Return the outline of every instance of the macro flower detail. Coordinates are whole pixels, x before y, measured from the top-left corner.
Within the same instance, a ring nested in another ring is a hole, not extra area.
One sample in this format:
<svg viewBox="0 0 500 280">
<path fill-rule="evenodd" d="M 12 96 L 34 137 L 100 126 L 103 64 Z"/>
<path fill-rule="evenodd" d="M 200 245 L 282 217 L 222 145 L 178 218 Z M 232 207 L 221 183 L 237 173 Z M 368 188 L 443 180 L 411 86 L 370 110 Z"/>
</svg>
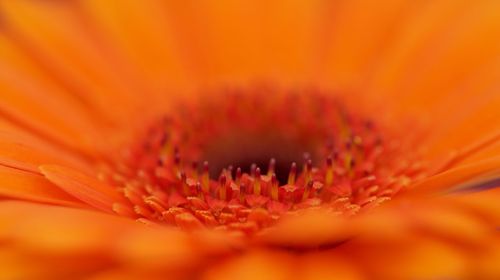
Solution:
<svg viewBox="0 0 500 280">
<path fill-rule="evenodd" d="M 500 2 L 491 0 L 467 1 L 377 1 L 373 0 L 251 1 L 77 0 L 73 1 L 7 0 L 0 2 L 0 279 L 424 279 L 500 279 L 500 125 L 500 19 Z"/>
<path fill-rule="evenodd" d="M 206 227 L 233 230 L 251 234 L 278 221 L 280 216 L 313 207 L 321 207 L 339 215 L 350 216 L 369 209 L 388 200 L 399 191 L 409 186 L 412 181 L 422 175 L 423 167 L 416 161 L 401 160 L 401 156 L 409 157 L 410 152 L 401 152 L 397 143 L 384 144 L 383 133 L 370 120 L 349 113 L 331 94 L 306 89 L 289 94 L 280 93 L 277 89 L 266 87 L 255 87 L 248 90 L 236 89 L 230 91 L 220 100 L 210 100 L 178 107 L 177 112 L 153 123 L 135 145 L 123 152 L 125 158 L 109 166 L 99 175 L 107 184 L 116 188 L 128 201 L 115 201 L 111 207 L 117 214 L 137 218 L 143 221 L 165 223 L 188 229 Z M 93 205 L 99 206 L 98 201 L 88 201 Z M 50 170 L 45 170 L 50 180 Z"/>
</svg>

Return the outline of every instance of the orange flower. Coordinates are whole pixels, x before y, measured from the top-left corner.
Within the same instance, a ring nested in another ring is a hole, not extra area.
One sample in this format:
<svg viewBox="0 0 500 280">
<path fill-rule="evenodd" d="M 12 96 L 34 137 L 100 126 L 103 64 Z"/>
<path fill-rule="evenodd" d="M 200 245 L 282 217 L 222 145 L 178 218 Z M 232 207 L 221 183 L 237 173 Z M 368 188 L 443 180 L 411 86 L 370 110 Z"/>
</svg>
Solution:
<svg viewBox="0 0 500 280">
<path fill-rule="evenodd" d="M 500 279 L 500 238 L 498 232 L 500 221 L 500 99 L 498 92 L 500 67 L 500 2 L 496 1 L 307 1 L 118 1 L 84 0 L 78 1 L 6 0 L 1 2 L 0 69 L 0 279 L 295 279 Z"/>
</svg>

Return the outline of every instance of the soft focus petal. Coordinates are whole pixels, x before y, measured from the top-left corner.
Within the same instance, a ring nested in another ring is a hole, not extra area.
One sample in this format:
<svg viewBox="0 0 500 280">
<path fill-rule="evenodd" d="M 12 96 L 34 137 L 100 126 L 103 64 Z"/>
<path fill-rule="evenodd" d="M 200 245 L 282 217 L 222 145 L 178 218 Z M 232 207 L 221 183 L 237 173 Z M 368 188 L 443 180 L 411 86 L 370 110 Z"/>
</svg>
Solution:
<svg viewBox="0 0 500 280">
<path fill-rule="evenodd" d="M 306 248 L 315 248 L 319 246 L 334 246 L 345 241 L 346 239 L 350 238 L 352 234 L 351 230 L 344 219 L 328 212 L 316 209 L 288 217 L 286 217 L 277 225 L 262 234 L 259 241 L 275 246 L 287 248 L 295 248 L 299 249 Z"/>
<path fill-rule="evenodd" d="M 39 168 L 46 178 L 58 186 L 69 194 L 99 209 L 110 212 L 112 211 L 113 204 L 121 202 L 126 203 L 125 199 L 115 190 L 111 187 L 101 182 L 94 178 L 77 171 L 66 167 L 53 165 L 44 165 Z"/>
<path fill-rule="evenodd" d="M 206 274 L 205 279 L 243 279 L 247 280 L 256 279 L 292 279 L 293 277 L 292 271 L 289 269 L 293 264 L 293 258 L 287 254 L 283 253 L 268 251 L 258 251 L 254 252 L 251 252 L 240 257 L 233 258 L 225 263 L 210 270 Z"/>
<path fill-rule="evenodd" d="M 417 193 L 430 193 L 450 191 L 467 190 L 467 189 L 474 190 L 474 188 L 484 182 L 484 179 L 493 180 L 499 177 L 500 167 L 499 168 L 500 161 L 500 157 L 493 157 L 493 158 L 469 164 L 451 169 L 431 177 L 425 179 L 414 186 L 413 191 Z"/>
<path fill-rule="evenodd" d="M 0 197 L 15 199 L 28 200 L 47 203 L 72 206 L 80 207 L 84 205 L 66 193 L 62 191 L 56 186 L 46 180 L 40 175 L 11 168 L 0 166 Z"/>
</svg>

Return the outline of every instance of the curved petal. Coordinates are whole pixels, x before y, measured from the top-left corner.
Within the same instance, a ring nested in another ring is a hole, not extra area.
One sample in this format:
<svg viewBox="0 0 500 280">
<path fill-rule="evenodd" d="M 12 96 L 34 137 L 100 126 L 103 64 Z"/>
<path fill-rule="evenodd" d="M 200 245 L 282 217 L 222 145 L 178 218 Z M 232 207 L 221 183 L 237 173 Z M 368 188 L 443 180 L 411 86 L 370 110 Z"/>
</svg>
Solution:
<svg viewBox="0 0 500 280">
<path fill-rule="evenodd" d="M 322 246 L 335 246 L 343 242 L 352 237 L 353 232 L 349 222 L 331 213 L 317 209 L 309 211 L 303 212 L 295 216 L 286 217 L 275 226 L 264 232 L 258 237 L 258 241 L 273 246 L 285 248 L 300 249 L 305 249 L 316 248 Z"/>
<path fill-rule="evenodd" d="M 293 273 L 290 268 L 292 267 L 294 263 L 292 257 L 282 253 L 269 251 L 255 251 L 237 258 L 233 258 L 219 266 L 215 267 L 207 272 L 204 279 L 243 279 L 247 280 L 256 279 L 293 279 Z"/>
<path fill-rule="evenodd" d="M 85 205 L 61 190 L 56 186 L 48 182 L 40 175 L 35 174 L 11 168 L 0 166 L 0 197 L 14 199 L 27 200 L 39 202 L 77 207 L 81 207 Z"/>
<path fill-rule="evenodd" d="M 119 203 L 128 204 L 124 197 L 119 194 L 116 190 L 102 182 L 101 182 L 94 178 L 84 174 L 76 170 L 66 167 L 54 165 L 41 165 L 40 169 L 47 179 L 52 182 L 71 195 L 103 211 L 112 212 L 114 202 L 115 203 Z"/>
<path fill-rule="evenodd" d="M 77 18 L 68 6 L 61 2 L 25 1 L 3 1 L 1 4 L 6 26 L 4 34 L 15 43 L 33 59 L 43 66 L 45 71 L 71 92 L 86 102 L 104 117 L 123 119 L 133 106 L 134 94 L 130 89 L 122 83 L 119 76 L 115 75 L 120 70 L 115 70 L 106 63 L 106 59 L 88 36 L 81 23 L 76 22 Z M 111 101 L 116 105 L 112 110 L 108 110 Z M 36 30 L 31 27 L 37 26 Z"/>
<path fill-rule="evenodd" d="M 1 201 L 0 206 L 0 223 L 2 230 L 0 237 L 2 248 L 0 274 L 4 279 L 54 279 L 73 278 L 77 275 L 83 276 L 113 265 L 110 249 L 114 240 L 126 231 L 139 225 L 123 219 L 90 211 L 28 203 L 16 201 L 12 202 Z M 58 268 L 54 269 L 55 264 Z"/>
<path fill-rule="evenodd" d="M 200 275 L 205 268 L 205 261 L 209 258 L 220 260 L 236 251 L 227 235 L 220 235 L 208 232 L 199 232 L 193 235 L 168 227 L 148 227 L 128 219 L 93 211 L 13 201 L 0 201 L 0 225 L 2 229 L 0 233 L 1 250 L 0 276 L 8 275 L 10 279 L 59 279 L 80 277 L 101 279 L 118 275 L 128 272 L 132 275 L 150 275 L 162 278 L 176 276 L 183 277 Z M 62 265 L 55 270 L 54 265 Z M 16 213 L 16 217 L 12 218 L 12 213 Z"/>
<path fill-rule="evenodd" d="M 413 186 L 409 194 L 421 193 L 432 194 L 441 193 L 459 190 L 458 186 L 462 184 L 467 184 L 467 188 L 472 189 L 480 183 L 485 177 L 491 179 L 500 177 L 500 157 L 496 157 L 491 159 L 469 164 L 452 169 L 431 177 L 427 178 Z"/>
<path fill-rule="evenodd" d="M 257 79 L 271 79 L 276 83 L 303 84 L 315 79 L 321 58 L 322 24 L 329 14 L 323 12 L 328 7 L 327 2 L 317 0 L 304 2 L 295 0 L 284 3 L 279 1 L 240 1 L 226 0 L 217 2 L 209 1 L 201 1 L 167 2 L 165 9 L 169 11 L 168 16 L 176 34 L 185 59 L 205 85 L 238 84 L 251 82 Z"/>
<path fill-rule="evenodd" d="M 184 58 L 179 55 L 180 51 L 177 43 L 173 37 L 173 32 L 166 17 L 167 10 L 164 6 L 164 1 L 155 0 L 151 1 L 105 1 L 93 0 L 89 1 L 80 1 L 80 5 L 74 8 L 79 9 L 82 17 L 105 47 L 110 56 L 117 60 L 115 63 L 125 64 L 126 69 L 133 83 L 137 83 L 141 87 L 143 92 L 147 92 L 153 102 L 162 102 L 165 97 L 165 90 L 184 89 L 193 86 L 193 79 L 187 76 Z M 151 106 L 156 105 L 151 102 Z"/>
</svg>

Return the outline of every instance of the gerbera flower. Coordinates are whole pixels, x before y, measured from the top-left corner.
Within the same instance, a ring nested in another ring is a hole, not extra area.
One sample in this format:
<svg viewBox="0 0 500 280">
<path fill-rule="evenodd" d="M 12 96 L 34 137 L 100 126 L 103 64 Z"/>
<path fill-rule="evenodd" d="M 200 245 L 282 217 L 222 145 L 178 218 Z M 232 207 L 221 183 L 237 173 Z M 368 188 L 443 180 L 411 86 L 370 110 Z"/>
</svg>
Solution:
<svg viewBox="0 0 500 280">
<path fill-rule="evenodd" d="M 500 26 L 498 1 L 268 1 L 171 2 L 167 1 L 59 1 L 23 0 L 1 2 L 0 69 L 1 100 L 0 105 L 0 279 L 225 279 L 500 279 L 499 192 L 500 178 Z"/>
</svg>

